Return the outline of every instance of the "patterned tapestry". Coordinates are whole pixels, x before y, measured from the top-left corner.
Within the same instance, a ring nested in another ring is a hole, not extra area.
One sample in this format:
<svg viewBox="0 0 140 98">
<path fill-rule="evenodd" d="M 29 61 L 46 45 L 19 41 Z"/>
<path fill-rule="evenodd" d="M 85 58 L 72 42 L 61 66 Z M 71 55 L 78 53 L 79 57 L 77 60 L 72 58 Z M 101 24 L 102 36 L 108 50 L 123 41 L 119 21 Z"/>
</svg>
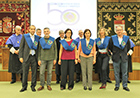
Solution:
<svg viewBox="0 0 140 98">
<path fill-rule="evenodd" d="M 110 36 L 116 34 L 116 32 L 115 34 L 116 28 L 117 26 L 121 26 L 123 29 L 124 30 L 126 31 L 128 36 L 132 39 L 135 44 L 136 45 L 140 45 L 140 3 L 105 3 L 101 2 L 103 3 L 98 3 L 98 31 L 100 27 L 105 27 L 108 34 L 108 36 Z"/>
<path fill-rule="evenodd" d="M 28 31 L 29 26 L 30 22 L 30 6 L 29 2 L 25 1 L 27 2 L 22 2 L 24 1 L 20 2 L 21 1 L 15 2 L 16 1 L 8 3 L 3 1 L 1 2 L 0 3 L 0 46 L 5 46 L 5 42 L 6 42 L 9 36 L 15 33 L 15 27 L 16 25 L 20 25 L 22 28 L 22 32 L 20 33 L 24 34 L 22 33 L 27 33 Z"/>
</svg>

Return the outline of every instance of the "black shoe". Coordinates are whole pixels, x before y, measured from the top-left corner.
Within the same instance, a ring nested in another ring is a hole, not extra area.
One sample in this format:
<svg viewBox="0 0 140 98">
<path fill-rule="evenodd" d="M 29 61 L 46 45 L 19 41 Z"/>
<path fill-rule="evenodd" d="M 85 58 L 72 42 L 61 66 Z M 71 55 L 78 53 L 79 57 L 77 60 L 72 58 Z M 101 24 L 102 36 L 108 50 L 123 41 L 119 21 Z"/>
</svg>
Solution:
<svg viewBox="0 0 140 98">
<path fill-rule="evenodd" d="M 69 91 L 70 90 L 74 89 L 72 87 L 68 87 Z"/>
<path fill-rule="evenodd" d="M 88 87 L 84 86 L 84 90 L 87 90 L 87 88 Z"/>
<path fill-rule="evenodd" d="M 19 91 L 21 92 L 25 92 L 23 91 L 27 90 L 27 88 L 23 88 Z"/>
<path fill-rule="evenodd" d="M 59 84 L 59 81 L 56 81 L 56 84 Z"/>
<path fill-rule="evenodd" d="M 115 87 L 114 90 L 117 91 L 119 90 L 119 87 Z"/>
<path fill-rule="evenodd" d="M 92 89 L 93 88 L 89 88 L 90 92 Z"/>
<path fill-rule="evenodd" d="M 31 89 L 34 93 L 36 90 L 33 86 Z"/>
<path fill-rule="evenodd" d="M 124 90 L 129 91 L 131 90 L 127 87 L 123 87 Z"/>
<path fill-rule="evenodd" d="M 76 83 L 80 82 L 80 80 L 78 79 L 76 79 Z"/>
<path fill-rule="evenodd" d="M 99 80 L 99 83 L 101 83 L 101 80 Z"/>
<path fill-rule="evenodd" d="M 107 80 L 108 83 L 112 83 L 112 81 L 111 80 Z"/>
<path fill-rule="evenodd" d="M 127 83 L 131 83 L 128 79 Z"/>
<path fill-rule="evenodd" d="M 15 84 L 13 83 L 17 82 L 12 80 L 10 83 L 11 84 Z"/>
</svg>

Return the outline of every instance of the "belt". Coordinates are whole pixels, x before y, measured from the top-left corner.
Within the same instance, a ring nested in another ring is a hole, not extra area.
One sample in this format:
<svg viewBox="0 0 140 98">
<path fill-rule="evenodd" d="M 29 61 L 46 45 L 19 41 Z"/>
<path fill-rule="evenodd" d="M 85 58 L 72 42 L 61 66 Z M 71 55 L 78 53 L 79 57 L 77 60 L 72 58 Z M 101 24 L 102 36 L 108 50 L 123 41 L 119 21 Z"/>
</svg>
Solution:
<svg viewBox="0 0 140 98">
<path fill-rule="evenodd" d="M 107 54 L 107 52 L 98 52 L 101 54 Z"/>
</svg>

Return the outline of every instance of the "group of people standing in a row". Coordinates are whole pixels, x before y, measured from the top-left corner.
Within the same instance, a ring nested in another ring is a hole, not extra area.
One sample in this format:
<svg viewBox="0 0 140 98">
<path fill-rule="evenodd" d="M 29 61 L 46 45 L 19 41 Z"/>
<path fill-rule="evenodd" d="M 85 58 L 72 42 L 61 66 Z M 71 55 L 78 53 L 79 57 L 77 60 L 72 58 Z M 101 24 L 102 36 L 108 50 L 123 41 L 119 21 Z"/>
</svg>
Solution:
<svg viewBox="0 0 140 98">
<path fill-rule="evenodd" d="M 22 35 L 20 34 L 21 30 L 21 26 L 16 26 L 15 31 L 17 32 L 8 38 L 6 43 L 10 49 L 9 70 L 12 74 L 12 79 L 11 83 L 16 83 L 16 73 L 20 73 L 22 82 L 22 88 L 20 92 L 27 90 L 27 83 L 29 68 L 31 66 L 32 75 L 31 88 L 32 91 L 36 91 L 35 87 L 36 85 L 36 81 L 37 67 L 40 66 L 40 86 L 37 91 L 44 90 L 45 80 L 45 69 L 47 65 L 47 89 L 51 91 L 52 90 L 51 85 L 52 71 L 53 65 L 56 65 L 56 79 L 58 84 L 61 80 L 60 86 L 61 91 L 62 90 L 66 89 L 66 84 L 68 81 L 68 90 L 72 90 L 74 86 L 74 79 L 75 63 L 76 65 L 76 69 L 77 77 L 76 82 L 80 82 L 80 70 L 82 74 L 82 78 L 83 86 L 84 90 L 88 90 L 86 89 L 92 90 L 92 80 L 93 64 L 95 64 L 95 68 L 97 68 L 99 73 L 102 84 L 99 89 L 104 89 L 107 85 L 109 70 L 109 56 L 112 55 L 113 64 L 115 77 L 116 82 L 114 90 L 118 92 L 120 85 L 120 72 L 121 70 L 123 89 L 129 92 L 129 88 L 127 87 L 128 77 L 128 58 L 130 58 L 133 52 L 133 47 L 135 46 L 128 36 L 123 34 L 123 29 L 119 26 L 116 30 L 116 34 L 110 37 L 106 36 L 105 28 L 101 28 L 99 31 L 99 38 L 93 40 L 91 37 L 91 32 L 89 29 L 85 29 L 85 31 L 79 30 L 79 36 L 76 40 L 72 39 L 73 33 L 71 29 L 67 29 L 63 32 L 61 29 L 59 32 L 60 37 L 56 39 L 50 36 L 50 28 L 44 28 L 44 37 L 39 37 L 38 35 L 41 35 L 41 29 L 36 29 L 40 32 L 36 35 L 35 34 L 36 28 L 33 24 L 29 28 L 29 33 Z M 69 75 L 69 79 L 67 82 L 67 75 Z M 133 62 L 129 62 L 130 64 Z M 81 66 L 81 71 L 80 69 Z M 61 79 L 60 78 L 61 75 Z"/>
</svg>

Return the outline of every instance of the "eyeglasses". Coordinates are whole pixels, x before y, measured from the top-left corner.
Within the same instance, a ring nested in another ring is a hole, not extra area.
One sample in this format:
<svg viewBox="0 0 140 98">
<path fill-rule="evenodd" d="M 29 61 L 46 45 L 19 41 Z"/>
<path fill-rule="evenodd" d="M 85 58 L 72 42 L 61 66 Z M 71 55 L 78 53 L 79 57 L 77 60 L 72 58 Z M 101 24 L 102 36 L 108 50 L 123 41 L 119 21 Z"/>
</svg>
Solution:
<svg viewBox="0 0 140 98">
<path fill-rule="evenodd" d="M 82 33 L 84 32 L 80 32 L 78 33 Z"/>
<path fill-rule="evenodd" d="M 71 32 L 67 32 L 65 33 L 71 34 Z"/>
</svg>

